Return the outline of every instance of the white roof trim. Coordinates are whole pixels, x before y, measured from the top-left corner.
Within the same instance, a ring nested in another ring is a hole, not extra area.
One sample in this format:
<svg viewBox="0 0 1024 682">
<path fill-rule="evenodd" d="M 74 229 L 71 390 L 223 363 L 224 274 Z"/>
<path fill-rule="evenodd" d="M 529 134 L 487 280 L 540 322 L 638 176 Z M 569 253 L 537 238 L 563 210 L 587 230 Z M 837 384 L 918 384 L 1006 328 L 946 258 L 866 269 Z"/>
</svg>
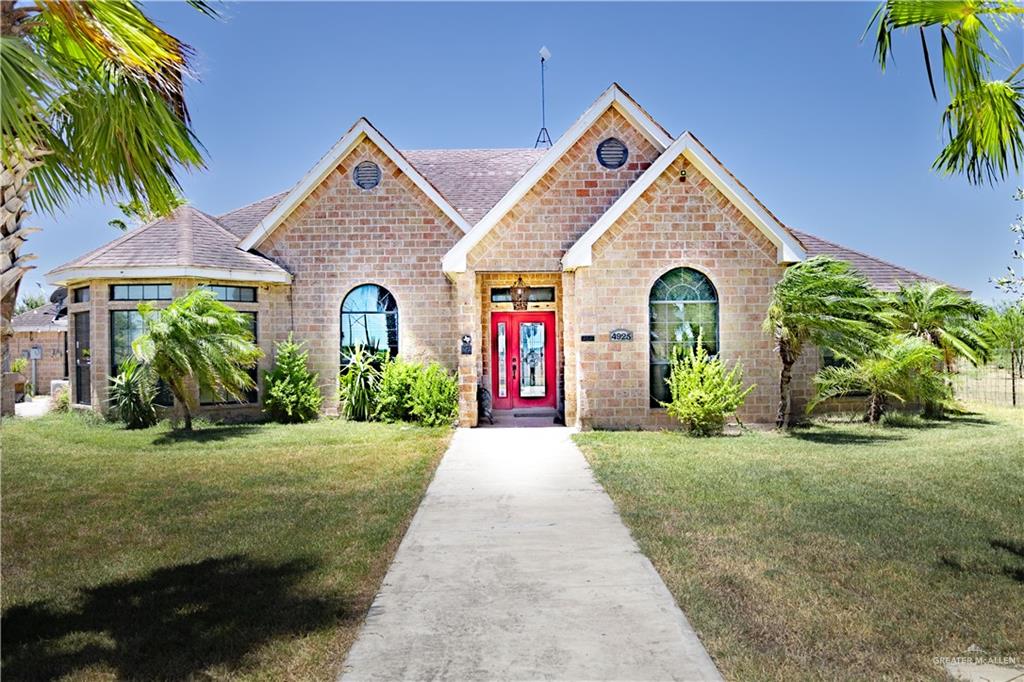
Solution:
<svg viewBox="0 0 1024 682">
<path fill-rule="evenodd" d="M 721 165 L 690 133 L 686 132 L 679 137 L 619 198 L 577 241 L 562 258 L 563 268 L 567 270 L 590 266 L 592 262 L 592 247 L 598 240 L 662 174 L 680 156 L 685 157 L 757 227 L 777 248 L 777 259 L 779 263 L 790 263 L 804 260 L 807 254 L 802 247 L 783 225 L 761 206 L 751 193 L 733 178 Z"/>
<path fill-rule="evenodd" d="M 663 151 L 672 144 L 672 137 L 662 128 L 617 84 L 613 83 L 554 144 L 543 157 L 535 163 L 461 240 L 445 255 L 442 263 L 445 274 L 465 272 L 467 255 L 555 164 L 609 108 L 613 107 L 642 132 L 659 151 Z"/>
<path fill-rule="evenodd" d="M 12 324 L 12 328 L 15 333 L 53 333 L 66 332 L 68 327 L 66 318 L 59 322 L 55 322 L 47 326 L 29 326 Z"/>
<path fill-rule="evenodd" d="M 446 214 L 464 233 L 471 228 L 465 219 L 405 158 L 366 118 L 360 118 L 357 122 L 275 207 L 239 244 L 239 248 L 247 251 L 254 248 L 286 219 L 363 139 L 369 139 Z"/>
<path fill-rule="evenodd" d="M 229 281 L 272 283 L 291 283 L 292 275 L 284 270 L 273 271 L 195 266 L 109 266 L 105 267 L 75 267 L 52 271 L 46 274 L 48 284 L 65 285 L 72 282 L 97 279 L 194 278 Z"/>
</svg>

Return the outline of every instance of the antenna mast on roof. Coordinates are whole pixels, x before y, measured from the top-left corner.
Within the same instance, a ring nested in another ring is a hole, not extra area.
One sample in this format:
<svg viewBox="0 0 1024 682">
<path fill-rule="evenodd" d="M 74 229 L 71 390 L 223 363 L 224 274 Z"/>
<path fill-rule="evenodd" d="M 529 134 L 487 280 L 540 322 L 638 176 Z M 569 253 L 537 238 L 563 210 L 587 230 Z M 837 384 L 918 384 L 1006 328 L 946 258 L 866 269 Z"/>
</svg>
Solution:
<svg viewBox="0 0 1024 682">
<path fill-rule="evenodd" d="M 546 126 L 546 108 L 544 75 L 546 66 L 546 61 L 551 58 L 551 53 L 546 47 L 542 47 L 539 52 L 540 57 L 541 77 L 541 92 L 542 126 L 535 142 L 535 148 L 548 147 L 552 147 L 552 141 Z"/>
</svg>

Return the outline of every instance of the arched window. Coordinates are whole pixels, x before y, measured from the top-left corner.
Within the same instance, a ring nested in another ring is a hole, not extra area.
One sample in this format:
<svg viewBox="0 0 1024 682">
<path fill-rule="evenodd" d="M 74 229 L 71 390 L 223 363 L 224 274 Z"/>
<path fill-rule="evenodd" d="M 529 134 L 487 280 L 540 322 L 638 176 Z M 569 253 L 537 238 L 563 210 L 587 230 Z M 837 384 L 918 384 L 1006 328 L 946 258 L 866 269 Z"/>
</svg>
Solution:
<svg viewBox="0 0 1024 682">
<path fill-rule="evenodd" d="M 667 272 L 658 279 L 652 287 L 649 298 L 650 354 L 650 384 L 651 406 L 657 407 L 671 399 L 666 381 L 673 347 L 678 346 L 695 347 L 699 335 L 708 353 L 717 354 L 719 347 L 718 322 L 718 298 L 714 286 L 704 274 L 689 268 L 677 268 Z"/>
<path fill-rule="evenodd" d="M 374 284 L 365 284 L 356 287 L 349 292 L 344 299 L 341 308 L 341 352 L 343 358 L 357 346 L 362 346 L 367 350 L 373 352 L 384 351 L 394 358 L 398 353 L 398 339 L 399 327 L 398 306 L 390 292 L 386 289 Z"/>
</svg>

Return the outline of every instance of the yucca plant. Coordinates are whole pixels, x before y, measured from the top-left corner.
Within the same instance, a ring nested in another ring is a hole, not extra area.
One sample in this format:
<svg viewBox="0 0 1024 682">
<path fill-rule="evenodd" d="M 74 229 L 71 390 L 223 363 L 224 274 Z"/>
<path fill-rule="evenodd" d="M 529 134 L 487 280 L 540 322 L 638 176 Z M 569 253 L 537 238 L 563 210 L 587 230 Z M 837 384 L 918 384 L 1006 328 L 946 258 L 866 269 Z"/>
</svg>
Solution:
<svg viewBox="0 0 1024 682">
<path fill-rule="evenodd" d="M 200 389 L 242 400 L 254 384 L 249 372 L 263 354 L 254 343 L 249 321 L 245 316 L 219 301 L 211 290 L 198 286 L 185 295 L 172 301 L 165 309 L 156 310 L 148 303 L 140 303 L 138 307 L 145 320 L 146 331 L 132 343 L 134 357 L 149 365 L 155 376 L 164 381 L 174 396 L 183 412 L 185 431 L 192 431 L 192 411 L 197 405 L 197 392 L 192 388 L 193 383 Z"/>
<path fill-rule="evenodd" d="M 129 429 L 146 428 L 155 424 L 158 416 L 155 405 L 156 389 L 152 374 L 147 367 L 132 357 L 121 363 L 118 374 L 110 379 L 110 385 L 108 391 L 108 401 L 116 415 Z"/>
<path fill-rule="evenodd" d="M 939 402 L 949 398 L 949 389 L 937 367 L 942 357 L 940 350 L 921 338 L 902 334 L 889 336 L 863 356 L 852 360 L 849 365 L 828 367 L 819 371 L 814 379 L 815 396 L 807 407 L 807 412 L 828 399 L 852 395 L 867 396 L 865 420 L 876 424 L 893 402 Z"/>
<path fill-rule="evenodd" d="M 356 345 L 345 358 L 345 367 L 339 375 L 339 393 L 341 414 L 346 418 L 355 421 L 369 421 L 375 413 L 377 393 L 381 375 L 379 367 L 380 358 L 377 354 L 369 352 L 362 345 Z"/>
</svg>

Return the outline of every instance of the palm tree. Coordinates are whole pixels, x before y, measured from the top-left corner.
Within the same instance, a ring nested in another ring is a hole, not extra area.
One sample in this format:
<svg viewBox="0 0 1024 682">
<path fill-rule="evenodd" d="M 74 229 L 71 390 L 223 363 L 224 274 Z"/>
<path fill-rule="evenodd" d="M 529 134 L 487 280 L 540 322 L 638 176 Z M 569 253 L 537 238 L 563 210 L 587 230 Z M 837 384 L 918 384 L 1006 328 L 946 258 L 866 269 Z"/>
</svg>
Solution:
<svg viewBox="0 0 1024 682">
<path fill-rule="evenodd" d="M 1018 78 L 1024 64 L 1013 67 L 1012 58 L 999 41 L 997 32 L 1008 26 L 1020 31 L 1024 10 L 1015 0 L 945 0 L 933 2 L 918 0 L 884 0 L 871 18 L 867 31 L 877 24 L 875 56 L 884 72 L 892 52 L 892 33 L 898 29 L 909 30 L 917 29 L 924 56 L 924 62 L 933 97 L 938 100 L 926 30 L 936 26 L 940 42 L 941 68 L 950 99 L 942 118 L 948 140 L 932 167 L 946 173 L 965 173 L 971 183 L 1004 179 L 1018 169 L 1024 157 L 1024 79 Z M 1005 66 L 1007 76 L 1000 78 L 993 77 L 993 69 Z M 989 53 L 1001 52 L 1005 60 Z"/>
<path fill-rule="evenodd" d="M 201 390 L 207 390 L 241 400 L 254 385 L 249 371 L 263 354 L 254 343 L 247 318 L 218 300 L 213 292 L 203 287 L 197 287 L 185 295 L 173 301 L 164 309 L 157 310 L 147 303 L 139 303 L 139 310 L 145 318 L 146 331 L 132 343 L 134 357 L 150 366 L 154 375 L 166 383 L 183 411 L 185 431 L 192 431 L 191 411 L 196 408 L 197 396 L 193 383 Z"/>
<path fill-rule="evenodd" d="M 868 394 L 865 420 L 877 424 L 891 400 L 937 402 L 948 396 L 948 388 L 934 367 L 941 357 L 941 351 L 920 337 L 898 334 L 882 340 L 866 355 L 848 365 L 827 367 L 818 372 L 814 379 L 815 397 L 808 405 L 808 411 L 825 400 L 842 396 Z"/>
<path fill-rule="evenodd" d="M 792 369 L 807 343 L 845 353 L 854 353 L 870 345 L 875 337 L 880 299 L 869 283 L 846 262 L 819 256 L 790 266 L 775 287 L 764 324 L 765 331 L 773 335 L 781 358 L 780 397 L 777 426 L 784 429 L 790 423 Z"/>
<path fill-rule="evenodd" d="M 204 164 L 198 144 L 190 128 L 182 78 L 189 72 L 190 47 L 152 23 L 132 0 L 37 0 L 26 2 L 0 0 L 0 327 L 3 360 L 7 355 L 9 321 L 21 279 L 35 256 L 20 252 L 27 236 L 38 229 L 24 226 L 30 201 L 35 209 L 51 211 L 64 207 L 73 197 L 95 190 L 102 197 L 125 196 L 159 213 L 167 212 L 179 188 L 175 167 L 198 168 Z M 215 13 L 202 0 L 189 3 L 210 16 Z"/>
<path fill-rule="evenodd" d="M 988 349 L 980 323 L 987 311 L 986 307 L 946 285 L 932 282 L 919 282 L 909 285 L 899 284 L 899 291 L 885 297 L 888 305 L 886 316 L 896 331 L 921 338 L 941 351 L 942 362 L 947 373 L 951 373 L 956 359 L 963 358 L 977 366 L 985 361 Z"/>
</svg>

